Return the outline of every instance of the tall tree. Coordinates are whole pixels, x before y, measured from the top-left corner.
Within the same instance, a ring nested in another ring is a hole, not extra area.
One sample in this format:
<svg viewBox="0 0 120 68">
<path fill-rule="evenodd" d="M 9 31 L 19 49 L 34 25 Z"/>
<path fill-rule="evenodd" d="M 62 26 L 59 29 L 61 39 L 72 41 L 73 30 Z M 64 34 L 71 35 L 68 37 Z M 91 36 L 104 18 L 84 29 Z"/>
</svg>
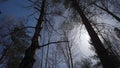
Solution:
<svg viewBox="0 0 120 68">
<path fill-rule="evenodd" d="M 81 8 L 81 6 L 79 6 L 79 2 L 76 1 L 78 0 L 71 0 L 73 8 L 78 12 L 82 20 L 82 21 L 86 28 L 90 36 L 94 46 L 98 55 L 99 56 L 104 68 L 116 68 L 114 64 L 112 63 L 114 63 L 111 59 L 108 52 L 104 47 L 102 43 L 94 30 L 91 25 L 90 22 L 85 15 L 84 12 Z"/>
<path fill-rule="evenodd" d="M 32 39 L 32 42 L 29 48 L 28 47 L 25 53 L 25 55 L 21 63 L 20 64 L 19 68 L 32 68 L 35 61 L 34 57 L 36 49 L 39 47 L 39 41 L 38 41 L 40 34 L 41 28 L 42 30 L 42 25 L 44 18 L 43 19 L 45 12 L 45 6 L 46 0 L 42 0 L 41 7 L 40 12 L 39 10 L 40 13 L 37 24 L 36 25 L 35 32 Z"/>
</svg>

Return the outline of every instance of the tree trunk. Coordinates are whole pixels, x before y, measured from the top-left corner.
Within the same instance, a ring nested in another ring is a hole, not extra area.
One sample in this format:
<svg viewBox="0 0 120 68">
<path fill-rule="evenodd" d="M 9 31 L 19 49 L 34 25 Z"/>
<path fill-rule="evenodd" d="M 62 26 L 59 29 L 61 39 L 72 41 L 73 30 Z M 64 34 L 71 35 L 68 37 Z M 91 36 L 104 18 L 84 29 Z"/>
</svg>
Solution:
<svg viewBox="0 0 120 68">
<path fill-rule="evenodd" d="M 45 64 L 45 68 L 49 67 L 48 66 L 48 60 L 49 50 L 49 46 L 48 44 L 47 51 Z"/>
<path fill-rule="evenodd" d="M 41 6 L 40 17 L 39 15 L 38 21 L 36 25 L 35 32 L 32 39 L 32 42 L 29 48 L 26 49 L 25 55 L 21 63 L 20 64 L 19 68 L 32 68 L 35 61 L 34 57 L 36 49 L 39 47 L 38 38 L 40 36 L 40 32 L 42 28 L 42 26 L 41 28 L 42 24 L 44 13 L 45 4 L 46 0 L 43 0 Z"/>
<path fill-rule="evenodd" d="M 72 55 L 71 48 L 69 44 L 69 41 L 68 43 L 68 47 L 70 60 L 71 66 L 71 68 L 73 68 L 74 64 L 73 66 L 73 60 Z"/>
<path fill-rule="evenodd" d="M 102 43 L 97 35 L 97 34 L 92 27 L 89 21 L 83 12 L 76 0 L 70 0 L 72 1 L 72 5 L 74 9 L 78 12 L 83 22 L 83 23 L 85 26 L 90 36 L 94 46 L 99 57 L 101 61 L 104 68 L 116 68 L 113 61 L 112 60 L 109 55 L 108 52 L 104 47 Z"/>
</svg>

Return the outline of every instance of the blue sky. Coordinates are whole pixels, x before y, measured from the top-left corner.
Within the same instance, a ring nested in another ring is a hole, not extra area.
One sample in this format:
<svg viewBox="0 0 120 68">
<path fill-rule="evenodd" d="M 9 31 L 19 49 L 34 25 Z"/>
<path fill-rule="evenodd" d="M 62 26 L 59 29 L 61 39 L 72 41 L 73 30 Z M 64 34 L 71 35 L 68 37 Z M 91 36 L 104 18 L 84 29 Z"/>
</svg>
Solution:
<svg viewBox="0 0 120 68">
<path fill-rule="evenodd" d="M 10 16 L 17 20 L 18 18 L 22 18 L 26 20 L 28 20 L 27 25 L 30 26 L 35 26 L 36 22 L 36 21 L 33 17 L 29 17 L 29 15 L 33 13 L 34 10 L 30 7 L 26 7 L 31 5 L 31 3 L 27 0 L 9 0 L 1 3 L 0 4 L 0 10 L 2 13 L 1 15 L 0 13 L 0 18 L 4 16 Z"/>
<path fill-rule="evenodd" d="M 8 0 L 8 1 L 0 3 L 0 9 L 2 12 L 2 14 L 0 16 L 7 15 L 11 15 L 15 17 L 15 18 L 24 17 L 28 16 L 31 12 L 31 11 L 27 9 L 29 8 L 24 8 L 29 5 L 29 2 L 26 0 Z"/>
</svg>

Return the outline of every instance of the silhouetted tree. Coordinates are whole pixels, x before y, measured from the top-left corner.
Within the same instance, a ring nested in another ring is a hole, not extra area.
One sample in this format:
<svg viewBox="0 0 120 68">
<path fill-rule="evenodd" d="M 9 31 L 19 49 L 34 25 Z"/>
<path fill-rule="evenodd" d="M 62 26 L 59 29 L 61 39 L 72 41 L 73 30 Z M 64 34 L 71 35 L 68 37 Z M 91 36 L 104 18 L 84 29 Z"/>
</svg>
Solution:
<svg viewBox="0 0 120 68">
<path fill-rule="evenodd" d="M 104 68 L 110 68 L 108 67 L 115 68 L 115 65 L 112 63 L 114 63 L 111 59 L 108 52 L 104 47 L 102 43 L 94 30 L 91 25 L 89 21 L 85 15 L 83 10 L 82 10 L 80 5 L 79 7 L 79 4 L 77 0 L 72 0 L 71 3 L 72 1 L 72 5 L 74 9 L 78 12 L 82 20 L 82 21 L 86 28 L 90 36 L 94 46 L 98 55 L 99 56 Z"/>
<path fill-rule="evenodd" d="M 19 68 L 32 68 L 35 61 L 34 57 L 36 49 L 40 46 L 39 45 L 38 39 L 40 36 L 40 32 L 42 28 L 42 25 L 44 18 L 43 19 L 45 12 L 45 6 L 46 0 L 43 0 L 41 4 L 41 8 L 39 12 L 40 12 L 40 13 L 37 24 L 36 25 L 35 32 L 31 41 L 32 41 L 30 47 L 28 48 L 27 49 L 25 53 L 25 55 L 21 63 L 20 64 Z"/>
</svg>

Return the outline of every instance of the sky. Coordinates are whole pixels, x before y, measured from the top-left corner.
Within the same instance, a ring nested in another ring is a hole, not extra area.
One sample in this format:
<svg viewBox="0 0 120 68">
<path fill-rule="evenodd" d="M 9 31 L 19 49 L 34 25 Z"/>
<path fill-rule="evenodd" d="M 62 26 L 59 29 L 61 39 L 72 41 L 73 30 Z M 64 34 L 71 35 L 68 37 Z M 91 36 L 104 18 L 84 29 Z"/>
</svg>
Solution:
<svg viewBox="0 0 120 68">
<path fill-rule="evenodd" d="M 80 56 L 78 56 L 78 58 L 81 57 L 81 59 L 89 57 L 93 55 L 94 55 L 93 51 L 90 50 L 90 46 L 89 42 L 90 38 L 87 32 L 88 31 L 86 31 L 84 26 L 83 25 L 81 30 L 81 26 L 79 23 L 77 26 L 76 24 L 72 30 L 71 30 L 70 34 L 70 38 L 73 42 L 74 45 L 79 47 L 79 50 L 78 50 L 80 53 L 79 52 Z"/>
<path fill-rule="evenodd" d="M 8 1 L 0 3 L 0 9 L 2 13 L 0 16 L 0 17 L 8 15 L 9 16 L 13 17 L 17 19 L 18 18 L 25 18 L 25 19 L 29 18 L 28 24 L 26 25 L 30 25 L 34 26 L 35 25 L 35 21 L 34 20 L 30 20 L 32 19 L 28 17 L 31 13 L 32 9 L 26 8 L 27 5 L 28 7 L 30 3 L 26 0 L 8 0 Z M 88 43 L 89 37 L 87 33 L 85 32 L 82 33 L 84 34 L 80 37 L 83 39 L 84 37 L 84 40 L 82 40 L 83 42 L 76 41 L 76 44 L 79 45 L 81 52 L 83 52 L 83 54 L 88 56 L 89 54 L 88 44 L 89 45 Z M 75 35 L 73 35 L 77 37 L 76 38 L 75 40 L 80 40 L 82 39 L 78 38 L 80 34 L 79 33 L 79 27 L 77 27 L 72 30 L 76 33 L 76 32 L 79 34 Z M 60 19 L 59 18 L 57 21 L 59 20 L 59 24 L 60 23 Z M 75 30 L 76 29 L 78 30 Z M 81 45 L 83 46 L 80 46 Z"/>
<path fill-rule="evenodd" d="M 35 26 L 36 23 L 35 18 L 34 20 L 31 16 L 30 18 L 29 15 L 32 14 L 33 10 L 34 9 L 26 7 L 29 6 L 30 2 L 27 1 L 29 0 L 9 0 L 5 2 L 0 3 L 0 10 L 2 13 L 1 15 L 0 13 L 0 18 L 4 16 L 10 16 L 16 19 L 20 18 L 24 18 L 29 21 L 27 23 L 28 27 L 29 25 L 31 26 Z M 84 58 L 88 57 L 94 54 L 90 49 L 90 44 L 87 42 L 91 39 L 90 38 L 87 32 L 84 27 L 83 25 L 83 28 L 80 32 L 80 25 L 76 24 L 78 25 L 75 25 L 70 34 L 70 39 L 74 40 L 74 44 L 76 44 L 73 46 L 77 46 L 79 47 L 78 49 L 80 56 L 77 57 L 77 59 Z M 110 24 L 114 26 L 120 27 L 120 23 L 119 25 L 115 19 L 111 19 L 111 16 L 108 17 L 108 14 L 107 16 L 103 16 L 97 19 L 99 23 L 100 22 L 104 22 L 108 24 Z M 58 25 L 55 27 L 58 27 L 62 21 L 61 19 L 63 18 L 56 17 L 55 22 L 57 22 Z M 38 59 L 36 63 L 39 63 L 40 61 L 39 56 L 35 56 L 36 59 Z M 0 2 L 3 1 L 1 0 L 0 0 Z M 37 66 L 36 64 L 35 66 Z M 39 64 L 38 65 L 39 67 Z"/>
<path fill-rule="evenodd" d="M 16 19 L 23 18 L 27 20 L 27 25 L 34 26 L 35 26 L 36 21 L 34 21 L 36 20 L 31 18 L 33 17 L 29 17 L 31 16 L 29 15 L 33 13 L 33 9 L 27 6 L 30 6 L 32 4 L 27 0 L 7 0 L 7 1 L 0 3 L 0 10 L 2 13 L 1 15 L 0 13 L 0 18 L 4 16 L 10 16 Z M 34 23 L 33 24 L 33 22 L 34 22 Z"/>
<path fill-rule="evenodd" d="M 25 17 L 31 12 L 27 10 L 29 9 L 25 8 L 29 3 L 27 0 L 8 0 L 8 1 L 0 3 L 0 9 L 2 13 L 1 15 L 10 15 L 15 16 L 15 18 L 21 17 Z"/>
<path fill-rule="evenodd" d="M 29 18 L 28 25 L 33 25 L 31 26 L 35 25 L 35 21 L 32 19 L 28 17 L 32 12 L 30 11 L 34 11 L 32 9 L 28 8 L 25 7 L 30 5 L 29 4 L 31 3 L 26 0 L 10 0 L 0 3 L 0 9 L 2 13 L 0 16 L 0 17 L 5 16 L 7 15 L 12 16 L 15 18 L 21 18 L 19 17 L 23 18 L 27 18 L 25 19 Z M 86 31 L 82 30 L 83 31 L 82 34 L 81 38 L 83 39 L 84 37 L 84 41 L 80 43 L 77 44 L 79 45 L 83 45 L 80 47 L 81 51 L 82 51 L 86 53 L 90 51 L 84 50 L 89 48 L 85 48 L 88 46 L 86 45 L 90 45 L 88 43 L 89 37 Z M 79 40 L 80 40 L 82 39 L 78 38 L 80 34 L 79 33 L 79 29 L 78 31 L 79 27 L 77 27 L 72 30 L 76 33 L 77 31 L 78 34 L 74 36 L 77 36 L 76 40 L 80 39 Z M 105 19 L 107 20 L 103 20 L 105 21 L 109 23 L 109 22 L 113 22 L 114 21 L 109 21 L 109 19 Z M 60 19 L 56 20 L 58 21 L 59 20 L 60 22 Z M 78 41 L 75 43 L 80 42 Z M 1 1 L 3 0 L 0 0 Z M 83 46 L 84 45 L 86 46 Z"/>
<path fill-rule="evenodd" d="M 8 1 L 0 3 L 0 10 L 2 13 L 1 15 L 0 13 L 0 18 L 4 16 L 10 16 L 16 19 L 21 18 L 29 19 L 28 20 L 27 25 L 34 26 L 35 26 L 36 22 L 35 19 L 30 18 L 29 15 L 32 14 L 33 10 L 32 8 L 28 8 L 27 6 L 29 6 L 30 2 L 27 1 L 29 0 L 8 0 Z M 88 57 L 94 54 L 90 49 L 90 44 L 87 42 L 91 39 L 90 38 L 87 32 L 84 27 L 83 25 L 83 28 L 80 32 L 80 25 L 75 26 L 77 25 L 75 25 L 70 34 L 70 37 L 72 38 L 69 38 L 74 40 L 74 46 L 78 46 L 79 47 L 78 50 L 80 52 L 75 54 L 80 54 L 77 58 L 77 59 L 84 58 Z M 101 19 L 99 19 L 97 20 L 101 22 L 103 21 L 107 23 L 115 26 L 117 25 L 119 28 L 120 25 L 118 25 L 117 24 L 117 23 L 111 24 L 112 23 L 116 21 L 114 20 L 109 20 L 112 18 L 109 18 L 106 16 L 103 17 L 102 15 Z M 35 65 L 35 66 L 39 66 L 40 61 L 39 56 L 36 55 L 35 57 L 37 60 L 36 64 Z M 55 22 L 56 20 L 57 24 L 59 24 L 63 21 L 61 19 L 63 18 L 56 17 Z M 57 25 L 56 27 L 58 27 Z M 83 34 L 80 34 L 81 33 Z"/>
<path fill-rule="evenodd" d="M 28 19 L 28 24 L 26 25 L 30 25 L 35 26 L 35 22 L 36 24 L 35 20 L 32 19 L 28 17 L 31 13 L 33 10 L 29 8 L 26 8 L 27 5 L 28 7 L 30 3 L 26 0 L 8 0 L 8 1 L 1 3 L 0 4 L 0 12 L 1 10 L 2 14 L 0 14 L 0 19 L 2 16 L 6 16 L 6 15 L 16 18 L 14 19 L 23 18 Z M 82 51 L 80 52 L 82 56 L 80 57 L 87 57 L 91 55 L 92 54 L 92 50 L 91 52 L 89 48 L 90 47 L 88 41 L 89 41 L 89 37 L 87 32 L 83 29 L 82 31 L 82 35 L 80 35 L 80 26 L 76 26 L 73 30 L 72 28 L 71 35 L 71 37 L 75 37 L 74 41 L 75 39 L 75 46 L 76 44 L 79 48 L 79 51 Z M 56 19 L 60 23 L 61 20 L 59 18 L 58 20 Z M 39 62 L 38 60 L 37 62 Z"/>
</svg>

